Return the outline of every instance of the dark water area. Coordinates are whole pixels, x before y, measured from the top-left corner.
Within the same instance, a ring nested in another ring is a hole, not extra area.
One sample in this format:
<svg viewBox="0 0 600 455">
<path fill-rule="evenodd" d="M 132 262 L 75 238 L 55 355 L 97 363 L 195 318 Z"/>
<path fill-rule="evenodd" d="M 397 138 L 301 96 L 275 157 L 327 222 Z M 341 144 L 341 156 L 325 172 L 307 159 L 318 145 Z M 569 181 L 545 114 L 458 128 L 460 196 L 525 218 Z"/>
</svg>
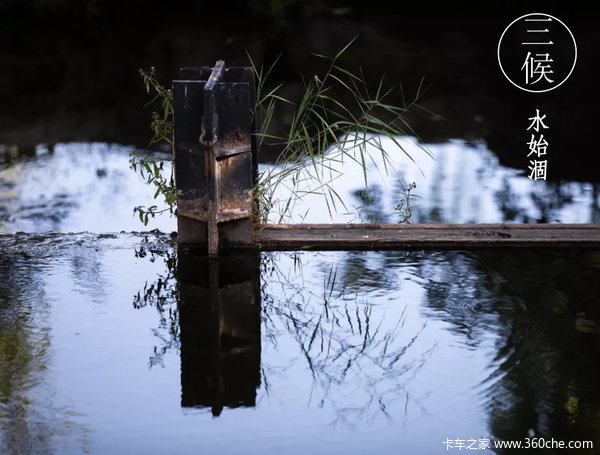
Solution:
<svg viewBox="0 0 600 455">
<path fill-rule="evenodd" d="M 294 99 L 302 92 L 301 74 L 309 76 L 320 69 L 311 53 L 332 55 L 345 43 L 357 36 L 342 63 L 350 68 L 361 67 L 369 83 L 376 84 L 383 73 L 395 91 L 390 100 L 400 102 L 400 82 L 408 100 L 416 93 L 422 80 L 428 89 L 419 101 L 429 112 L 416 110 L 410 117 L 410 123 L 426 143 L 457 138 L 484 140 L 505 166 L 527 169 L 527 120 L 538 108 L 548 116 L 551 165 L 549 180 L 598 181 L 596 152 L 591 135 L 595 130 L 595 107 L 599 102 L 594 83 L 599 36 L 593 17 L 580 2 L 537 1 L 523 2 L 423 2 L 299 1 L 275 2 L 200 2 L 181 0 L 168 3 L 155 2 L 3 0 L 0 4 L 0 91 L 3 102 L 0 111 L 0 143 L 25 147 L 69 141 L 129 143 L 140 146 L 147 145 L 150 111 L 140 108 L 147 100 L 136 70 L 155 66 L 166 83 L 177 77 L 179 66 L 211 65 L 220 57 L 232 65 L 248 65 L 247 51 L 256 62 L 269 63 L 280 57 L 272 76 L 273 83 L 287 82 L 283 94 Z M 568 81 L 555 91 L 538 94 L 524 93 L 510 84 L 500 72 L 496 55 L 497 42 L 505 27 L 521 14 L 541 11 L 561 18 L 573 31 L 579 50 L 577 66 Z"/>
<path fill-rule="evenodd" d="M 443 441 L 542 438 L 569 441 L 594 441 L 594 449 L 563 453 L 598 453 L 600 430 L 599 370 L 596 360 L 600 352 L 600 314 L 598 310 L 600 257 L 596 252 L 485 251 L 473 252 L 353 252 L 233 255 L 214 261 L 183 249 L 175 252 L 169 235 L 149 234 L 11 235 L 0 236 L 0 444 L 3 453 L 306 453 L 362 453 L 367 449 L 386 453 L 448 453 Z M 486 453 L 514 453 L 490 447 Z"/>
</svg>

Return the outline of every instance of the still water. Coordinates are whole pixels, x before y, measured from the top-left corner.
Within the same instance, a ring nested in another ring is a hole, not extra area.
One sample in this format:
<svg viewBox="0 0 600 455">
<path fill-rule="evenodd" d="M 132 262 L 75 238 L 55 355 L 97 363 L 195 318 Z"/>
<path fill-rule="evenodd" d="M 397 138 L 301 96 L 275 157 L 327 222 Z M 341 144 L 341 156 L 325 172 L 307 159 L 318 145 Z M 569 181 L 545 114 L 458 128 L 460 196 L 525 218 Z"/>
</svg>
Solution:
<svg viewBox="0 0 600 455">
<path fill-rule="evenodd" d="M 412 222 L 437 222 L 456 223 L 525 222 L 600 223 L 600 181 L 592 182 L 559 181 L 555 182 L 533 181 L 527 178 L 527 163 L 525 159 L 521 170 L 501 166 L 495 155 L 481 142 L 470 143 L 460 140 L 422 146 L 413 137 L 398 138 L 410 158 L 387 139 L 382 139 L 383 147 L 390 151 L 385 164 L 377 151 L 371 151 L 372 159 L 366 162 L 369 197 L 365 197 L 363 168 L 354 161 L 330 162 L 337 170 L 331 183 L 344 205 L 336 198 L 338 210 L 327 210 L 325 199 L 317 194 L 309 194 L 293 204 L 291 215 L 285 221 L 300 222 L 359 222 L 364 221 L 397 222 L 400 218 L 395 207 L 404 200 L 404 189 L 413 182 L 417 187 L 411 192 Z M 133 215 L 133 206 L 155 204 L 152 190 L 129 167 L 129 154 L 134 148 L 104 143 L 60 143 L 50 147 L 41 144 L 28 154 L 0 147 L 0 232 L 105 232 L 136 231 L 157 228 L 164 232 L 176 231 L 175 219 L 167 215 L 154 218 L 146 228 Z M 288 177 L 273 195 L 275 204 L 270 217 L 271 221 L 277 221 L 291 194 Z M 273 165 L 262 164 L 259 171 L 273 170 Z M 317 188 L 314 193 L 324 192 Z"/>
<path fill-rule="evenodd" d="M 522 440 L 526 437 L 594 442 L 595 449 L 573 453 L 597 453 L 600 445 L 600 309 L 600 254 L 596 251 L 308 252 L 229 256 L 213 261 L 174 246 L 170 235 L 157 232 L 127 233 L 144 229 L 132 216 L 132 205 L 151 202 L 152 196 L 127 168 L 127 148 L 98 144 L 59 144 L 51 150 L 40 147 L 34 156 L 7 158 L 0 168 L 1 199 L 0 225 L 7 234 L 0 235 L 0 446 L 4 454 L 207 453 L 447 453 L 446 440 L 490 440 L 491 447 L 481 453 L 512 453 L 493 448 L 493 440 Z M 508 182 L 517 219 L 588 222 L 597 216 L 598 201 L 592 183 L 531 186 L 519 171 L 501 168 L 481 146 L 455 142 L 431 147 L 447 157 L 440 166 L 448 170 L 440 180 L 424 169 L 425 181 L 417 185 L 424 195 L 416 212 L 420 221 L 450 221 L 507 221 L 498 189 Z M 476 158 L 493 160 L 479 188 L 471 189 L 470 166 Z M 472 201 L 453 207 L 460 181 Z M 174 229 L 173 219 L 164 218 L 149 227 L 168 232 Z M 454 176 L 450 163 L 470 152 L 473 158 L 455 166 L 463 176 Z M 376 214 L 387 215 L 387 196 L 382 196 Z M 541 197 L 542 205 L 530 204 L 536 194 L 556 194 L 556 199 Z M 48 230 L 87 233 L 71 234 L 43 233 Z M 349 184 L 348 197 L 352 198 L 356 188 Z M 411 173 L 398 162 L 398 172 Z"/>
<path fill-rule="evenodd" d="M 3 453 L 360 453 L 372 449 L 385 453 L 443 453 L 445 439 L 520 439 L 532 435 L 555 439 L 597 441 L 600 429 L 600 398 L 599 394 L 600 316 L 598 309 L 600 256 L 597 252 L 550 253 L 518 252 L 350 252 L 281 254 L 264 252 L 260 257 L 224 258 L 219 264 L 170 248 L 168 237 L 156 234 L 107 236 L 89 235 L 3 238 L 0 267 L 1 327 L 0 423 Z"/>
</svg>

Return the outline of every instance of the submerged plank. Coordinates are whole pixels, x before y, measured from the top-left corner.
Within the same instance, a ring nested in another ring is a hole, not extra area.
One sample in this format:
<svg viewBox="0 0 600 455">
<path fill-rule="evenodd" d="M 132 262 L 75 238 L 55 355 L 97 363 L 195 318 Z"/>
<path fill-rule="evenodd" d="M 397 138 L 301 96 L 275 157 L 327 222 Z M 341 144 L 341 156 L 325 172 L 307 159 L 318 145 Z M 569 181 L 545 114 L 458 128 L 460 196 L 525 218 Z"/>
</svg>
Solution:
<svg viewBox="0 0 600 455">
<path fill-rule="evenodd" d="M 443 249 L 513 247 L 582 248 L 600 248 L 600 224 L 399 224 L 314 224 L 274 225 L 263 224 L 255 226 L 255 242 L 261 250 L 300 250 L 304 249 L 325 250 Z"/>
</svg>

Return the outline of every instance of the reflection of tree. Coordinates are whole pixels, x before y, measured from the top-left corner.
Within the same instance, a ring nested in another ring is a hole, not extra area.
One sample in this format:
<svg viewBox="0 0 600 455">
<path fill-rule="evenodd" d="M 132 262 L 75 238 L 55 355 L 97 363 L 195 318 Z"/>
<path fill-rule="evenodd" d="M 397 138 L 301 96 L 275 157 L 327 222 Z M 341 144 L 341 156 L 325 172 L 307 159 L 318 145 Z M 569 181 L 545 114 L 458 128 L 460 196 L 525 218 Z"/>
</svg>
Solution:
<svg viewBox="0 0 600 455">
<path fill-rule="evenodd" d="M 372 185 L 367 189 L 360 189 L 353 192 L 353 196 L 357 199 L 360 204 L 357 208 L 361 218 L 370 223 L 379 223 L 388 222 L 388 216 L 384 213 L 384 209 L 382 203 L 383 191 L 379 185 Z"/>
<path fill-rule="evenodd" d="M 278 258 L 266 253 L 253 274 L 261 273 L 262 288 L 261 297 L 263 334 L 261 343 L 277 349 L 279 336 L 284 332 L 294 340 L 312 376 L 312 390 L 308 401 L 319 406 L 328 405 L 337 411 L 337 423 L 352 424 L 371 421 L 381 416 L 391 417 L 389 409 L 394 402 L 401 401 L 404 407 L 412 398 L 405 387 L 423 364 L 433 348 L 418 353 L 415 344 L 424 326 L 407 333 L 405 311 L 400 311 L 394 320 L 373 309 L 373 305 L 357 298 L 357 286 L 351 286 L 352 273 L 338 275 L 335 266 L 322 273 L 324 281 L 307 285 L 312 278 L 301 273 L 302 266 L 299 257 L 295 256 L 295 269 L 286 274 L 281 269 L 280 262 L 294 261 L 284 254 Z M 160 327 L 154 331 L 161 344 L 154 349 L 149 365 L 160 364 L 162 356 L 170 349 L 182 349 L 182 386 L 194 391 L 196 398 L 207 404 L 220 402 L 222 390 L 209 387 L 219 359 L 223 368 L 228 368 L 236 351 L 244 355 L 245 345 L 231 345 L 230 340 L 238 339 L 235 330 L 229 334 L 227 319 L 233 322 L 225 304 L 238 308 L 236 288 L 252 281 L 252 277 L 238 277 L 242 285 L 218 285 L 229 296 L 226 301 L 216 306 L 209 288 L 209 274 L 212 270 L 206 259 L 185 260 L 194 266 L 178 274 L 176 257 L 167 252 L 152 252 L 142 249 L 135 254 L 153 260 L 160 258 L 165 261 L 165 272 L 146 284 L 134 298 L 135 308 L 151 306 L 158 310 L 161 320 Z M 254 380 L 250 362 L 239 373 L 247 377 L 238 385 L 230 383 L 231 393 L 238 391 L 246 397 L 253 387 L 241 383 L 263 384 L 266 393 L 270 393 L 269 377 L 281 373 L 281 368 L 271 365 L 263 359 L 261 369 L 262 379 Z M 213 311 L 221 306 L 220 341 L 212 343 Z M 198 335 L 186 334 L 186 372 L 184 369 L 182 327 L 190 327 L 195 324 Z M 235 266 L 239 261 L 220 264 L 221 275 L 228 273 L 236 277 Z M 196 371 L 189 368 L 192 349 L 197 351 Z M 214 349 L 227 349 L 222 354 L 203 352 L 210 345 Z M 344 395 L 350 388 L 354 389 L 353 399 L 349 401 Z M 230 278 L 221 276 L 218 283 L 229 282 Z M 240 357 L 235 365 L 246 365 L 246 361 Z M 251 323 L 247 314 L 241 327 Z M 206 387 L 191 382 L 208 381 Z M 183 304 L 187 309 L 185 315 L 180 311 Z M 178 294 L 177 280 L 182 280 Z M 212 399 L 206 393 L 216 394 Z M 202 341 L 197 345 L 195 337 Z"/>
<path fill-rule="evenodd" d="M 600 310 L 597 304 L 600 296 L 599 268 L 600 260 L 598 253 L 586 252 L 555 253 L 527 251 L 495 252 L 473 254 L 447 253 L 433 261 L 422 261 L 418 275 L 426 280 L 428 315 L 452 322 L 454 331 L 475 347 L 492 336 L 496 337 L 497 355 L 494 361 L 495 372 L 487 381 L 487 404 L 492 434 L 498 438 L 510 440 L 522 439 L 532 430 L 538 436 L 568 440 L 598 440 L 600 433 L 600 396 L 597 392 L 597 385 L 600 381 L 600 367 L 596 361 L 600 354 Z"/>
<path fill-rule="evenodd" d="M 406 271 L 425 291 L 426 317 L 446 321 L 469 349 L 484 349 L 492 343 L 497 347 L 497 355 L 492 361 L 493 374 L 482 382 L 486 391 L 485 402 L 489 412 L 491 434 L 495 437 L 516 440 L 527 436 L 530 430 L 548 438 L 599 440 L 600 432 L 600 397 L 597 392 L 597 385 L 600 381 L 600 367 L 595 360 L 600 353 L 600 283 L 599 279 L 600 255 L 596 252 L 496 251 L 474 253 L 452 252 L 407 253 L 403 252 L 345 253 L 334 272 L 321 271 L 325 275 L 345 284 L 334 288 L 355 295 L 369 289 L 385 291 L 399 288 L 398 270 Z M 305 289 L 296 294 L 290 293 L 297 301 L 302 294 L 311 298 Z M 319 321 L 319 316 L 309 312 L 312 321 Z M 311 332 L 304 334 L 303 340 L 310 340 Z M 310 302 L 302 308 L 312 308 Z"/>
<path fill-rule="evenodd" d="M 374 307 L 375 302 L 361 299 L 361 295 L 379 296 L 402 286 L 398 271 L 402 270 L 425 291 L 425 317 L 444 320 L 469 349 L 486 349 L 495 346 L 496 357 L 490 360 L 493 374 L 483 380 L 485 406 L 488 410 L 491 436 L 504 439 L 523 439 L 531 429 L 539 436 L 568 440 L 597 439 L 600 435 L 600 397 L 596 391 L 600 379 L 600 367 L 595 360 L 600 353 L 600 283 L 598 276 L 600 257 L 597 252 L 496 251 L 472 253 L 454 252 L 407 253 L 403 252 L 366 253 L 339 253 L 338 265 L 319 264 L 319 254 L 263 254 L 261 262 L 262 344 L 267 349 L 289 348 L 282 344 L 285 337 L 293 341 L 311 378 L 310 405 L 329 407 L 337 412 L 336 423 L 351 425 L 390 415 L 390 410 L 413 398 L 408 393 L 408 384 L 426 360 L 433 347 L 425 346 L 419 336 L 424 327 L 410 328 L 404 311 L 397 309 L 393 317 Z M 166 272 L 139 294 L 136 305 L 151 304 L 161 312 L 167 349 L 178 345 L 175 274 Z M 266 393 L 272 393 L 269 379 L 299 366 L 292 350 L 285 365 L 271 365 L 269 356 L 263 357 L 261 382 Z M 307 269 L 306 258 L 312 261 Z"/>
<path fill-rule="evenodd" d="M 293 256 L 293 269 L 284 272 L 279 265 L 282 257 L 276 258 L 272 255 L 263 255 L 263 322 L 266 339 L 276 340 L 279 333 L 284 330 L 296 341 L 312 377 L 312 389 L 309 401 L 314 402 L 320 407 L 327 404 L 337 411 L 336 423 L 351 425 L 373 421 L 381 415 L 391 417 L 389 410 L 394 402 L 402 400 L 405 406 L 411 398 L 406 386 L 425 362 L 433 347 L 416 355 L 415 343 L 425 325 L 407 335 L 405 307 L 394 320 L 378 311 L 374 312 L 372 303 L 360 301 L 352 289 L 347 290 L 351 282 L 338 275 L 338 266 L 332 266 L 322 274 L 323 282 L 319 284 L 306 282 L 312 278 L 303 275 L 298 255 Z M 350 399 L 347 394 L 351 388 L 354 392 Z"/>
<path fill-rule="evenodd" d="M 495 200 L 502 215 L 502 222 L 513 222 L 518 219 L 521 222 L 527 222 L 527 216 L 523 207 L 520 206 L 520 201 L 518 196 L 511 188 L 508 178 L 505 177 L 502 182 L 502 188 L 495 193 Z"/>
<path fill-rule="evenodd" d="M 506 176 L 502 182 L 502 188 L 495 193 L 495 201 L 502 215 L 502 222 L 531 223 L 566 222 L 561 211 L 573 204 L 580 196 L 589 190 L 591 194 L 591 205 L 588 219 L 580 217 L 579 222 L 597 222 L 598 216 L 598 196 L 597 191 L 598 184 L 592 184 L 572 182 L 552 181 L 547 182 L 536 191 L 532 191 L 527 195 L 531 201 L 531 205 L 537 209 L 537 216 L 533 218 L 527 214 L 527 204 L 524 194 L 519 196 L 517 189 L 512 186 L 509 180 Z"/>
<path fill-rule="evenodd" d="M 163 364 L 164 355 L 171 350 L 178 350 L 180 346 L 179 331 L 179 310 L 177 306 L 177 293 L 175 272 L 177 267 L 177 259 L 175 251 L 166 251 L 149 249 L 142 245 L 134 251 L 137 258 L 147 258 L 154 263 L 159 258 L 165 262 L 165 272 L 157 275 L 153 281 L 145 283 L 144 288 L 135 295 L 133 304 L 136 310 L 147 306 L 154 307 L 158 312 L 160 319 L 158 328 L 153 329 L 153 333 L 160 342 L 158 346 L 154 346 L 149 362 L 150 367 Z"/>
<path fill-rule="evenodd" d="M 49 344 L 47 332 L 35 333 L 31 326 L 30 320 L 32 316 L 31 297 L 43 303 L 42 289 L 33 277 L 35 270 L 24 265 L 24 260 L 4 255 L 0 260 L 0 422 L 2 429 L 2 453 L 49 453 L 49 434 L 32 419 L 29 394 L 38 381 L 36 372 L 44 368 L 46 361 L 45 352 Z"/>
<path fill-rule="evenodd" d="M 14 237 L 0 238 L 0 328 L 0 452 L 4 454 L 49 454 L 54 452 L 54 438 L 79 432 L 82 451 L 88 450 L 87 429 L 72 421 L 70 409 L 58 408 L 52 403 L 52 396 L 44 385 L 46 368 L 49 362 L 50 332 L 47 319 L 50 310 L 44 288 L 45 263 L 49 260 L 47 254 Z"/>
</svg>

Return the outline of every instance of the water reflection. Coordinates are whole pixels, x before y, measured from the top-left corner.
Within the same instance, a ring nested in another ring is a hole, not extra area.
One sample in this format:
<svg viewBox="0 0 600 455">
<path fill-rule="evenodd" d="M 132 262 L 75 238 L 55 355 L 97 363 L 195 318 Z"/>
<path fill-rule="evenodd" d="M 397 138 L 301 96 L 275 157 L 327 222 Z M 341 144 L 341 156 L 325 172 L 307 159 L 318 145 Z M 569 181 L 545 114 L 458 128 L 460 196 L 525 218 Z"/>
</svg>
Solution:
<svg viewBox="0 0 600 455">
<path fill-rule="evenodd" d="M 438 353 L 440 341 L 473 357 L 483 354 L 487 364 L 466 393 L 477 395 L 489 418 L 489 436 L 502 439 L 518 439 L 530 435 L 559 438 L 597 440 L 600 435 L 600 401 L 595 386 L 600 380 L 600 369 L 590 360 L 600 354 L 600 314 L 598 310 L 600 257 L 596 252 L 549 253 L 531 252 L 477 252 L 428 253 L 408 252 L 263 254 L 260 262 L 257 256 L 231 256 L 215 262 L 189 252 L 179 253 L 177 265 L 169 264 L 176 277 L 179 331 L 171 334 L 180 341 L 182 406 L 208 406 L 218 416 L 224 407 L 256 406 L 258 389 L 264 401 L 273 393 L 272 382 L 286 381 L 303 369 L 311 385 L 305 389 L 304 401 L 309 408 L 328 408 L 334 413 L 330 424 L 351 427 L 372 425 L 380 419 L 407 423 L 414 419 L 409 412 L 431 413 L 437 408 L 427 396 L 435 393 L 418 384 L 428 375 L 443 368 L 440 362 L 449 352 Z M 161 294 L 161 278 L 144 292 Z M 422 298 L 409 289 L 416 285 L 422 290 Z M 382 300 L 395 303 L 382 310 Z M 454 335 L 450 338 L 441 335 L 440 328 Z M 272 355 L 283 350 L 296 355 Z M 427 326 L 440 322 L 433 331 Z M 174 280 L 168 288 L 174 292 Z M 256 288 L 260 275 L 261 289 Z"/>
<path fill-rule="evenodd" d="M 600 357 L 600 309 L 598 305 L 600 290 L 598 279 L 600 268 L 600 254 L 577 252 L 549 255 L 541 255 L 530 252 L 520 252 L 512 255 L 481 254 L 474 258 L 474 264 L 480 272 L 480 278 L 475 286 L 501 298 L 509 298 L 514 303 L 512 307 L 496 299 L 494 307 L 482 311 L 496 313 L 498 321 L 494 329 L 499 335 L 497 343 L 497 380 L 490 383 L 487 404 L 490 424 L 493 434 L 504 439 L 515 439 L 531 429 L 537 435 L 559 439 L 600 440 L 600 395 L 597 388 L 600 381 L 600 366 L 593 359 Z"/>
<path fill-rule="evenodd" d="M 139 176 L 129 169 L 129 154 L 134 148 L 117 144 L 97 143 L 59 143 L 52 146 L 40 145 L 31 150 L 8 150 L 0 145 L 0 232 L 79 232 L 83 231 L 104 232 L 137 231 L 143 229 L 143 225 L 133 215 L 133 207 L 137 205 L 153 205 L 153 189 L 148 187 Z M 174 230 L 176 222 L 166 216 L 158 216 L 153 222 L 153 228 L 159 228 L 166 232 Z"/>
<path fill-rule="evenodd" d="M 150 261 L 163 260 L 166 266 L 165 273 L 159 275 L 151 282 L 147 282 L 134 298 L 134 308 L 139 309 L 149 306 L 156 308 L 160 316 L 159 325 L 154 331 L 159 343 L 154 346 L 149 362 L 149 367 L 164 366 L 164 356 L 170 351 L 179 351 L 181 359 L 181 407 L 209 407 L 214 416 L 219 416 L 224 407 L 230 408 L 255 406 L 257 389 L 261 381 L 260 358 L 261 339 L 259 282 L 260 278 L 259 256 L 257 252 L 242 254 L 226 254 L 216 259 L 211 259 L 197 251 L 185 249 L 176 253 L 150 250 L 143 245 L 134 252 L 139 259 L 148 257 Z"/>
<path fill-rule="evenodd" d="M 425 292 L 422 310 L 425 317 L 450 323 L 446 329 L 455 334 L 463 345 L 474 353 L 492 349 L 493 356 L 489 358 L 491 369 L 487 376 L 480 378 L 479 393 L 488 414 L 490 435 L 498 439 L 519 440 L 528 435 L 555 439 L 600 441 L 600 396 L 596 387 L 600 382 L 600 368 L 595 360 L 600 354 L 600 287 L 597 280 L 600 270 L 600 253 L 575 251 L 564 253 L 517 251 L 503 253 L 482 251 L 477 253 L 453 252 L 412 256 L 404 253 L 352 254 L 340 266 L 351 271 L 347 285 L 351 286 L 362 276 L 361 284 L 390 288 L 400 268 L 412 267 L 410 279 L 419 283 Z"/>
<path fill-rule="evenodd" d="M 0 453 L 9 455 L 56 453 L 55 439 L 62 437 L 76 439 L 84 451 L 89 450 L 89 428 L 77 419 L 72 407 L 64 404 L 58 405 L 54 400 L 54 388 L 44 379 L 51 362 L 49 352 L 52 347 L 52 333 L 49 325 L 50 311 L 43 275 L 47 271 L 48 259 L 45 255 L 32 257 L 27 251 L 4 249 L 5 244 L 0 239 Z"/>
<path fill-rule="evenodd" d="M 332 424 L 355 425 L 375 420 L 380 416 L 391 418 L 390 404 L 401 400 L 405 408 L 409 400 L 417 402 L 405 385 L 413 379 L 436 346 L 432 341 L 426 349 L 415 346 L 419 336 L 426 326 L 426 322 L 415 328 L 406 326 L 406 304 L 392 318 L 379 313 L 373 303 L 359 299 L 360 284 L 346 286 L 347 273 L 342 276 L 342 289 L 337 265 L 328 266 L 321 285 L 307 286 L 299 257 L 263 255 L 262 259 L 257 253 L 228 254 L 214 260 L 186 248 L 175 256 L 168 253 L 163 258 L 168 270 L 146 285 L 134 298 L 134 308 L 155 307 L 160 315 L 160 326 L 154 331 L 159 343 L 155 345 L 149 363 L 150 367 L 163 364 L 162 357 L 170 350 L 179 348 L 181 359 L 181 406 L 186 407 L 209 407 L 214 416 L 220 415 L 224 407 L 256 406 L 257 391 L 262 385 L 268 397 L 272 378 L 286 376 L 299 367 L 308 371 L 311 383 L 306 405 L 320 408 L 326 405 L 335 409 L 336 414 Z M 276 364 L 261 358 L 261 343 L 264 351 L 279 350 L 287 341 L 294 344 L 283 349 L 286 354 Z M 136 251 L 136 257 L 149 257 L 153 261 L 161 256 L 142 248 Z M 356 388 L 353 399 L 345 396 L 348 387 Z M 293 268 L 285 270 L 289 258 Z M 290 356 L 290 348 L 299 354 Z M 280 292 L 272 293 L 274 285 Z"/>
<path fill-rule="evenodd" d="M 177 259 L 176 252 L 155 250 L 146 244 L 142 244 L 135 249 L 135 257 L 140 259 L 148 257 L 151 262 L 163 261 L 165 266 L 164 272 L 157 274 L 156 278 L 151 282 L 146 281 L 142 290 L 139 290 L 134 298 L 133 308 L 140 309 L 149 306 L 153 307 L 157 310 L 159 317 L 159 326 L 152 331 L 160 344 L 153 347 L 153 352 L 148 363 L 151 368 L 158 365 L 164 367 L 164 357 L 169 351 L 180 349 L 179 311 L 177 307 L 177 294 L 175 273 L 177 265 Z"/>
<path fill-rule="evenodd" d="M 387 452 L 438 453 L 445 437 L 521 439 L 529 434 L 549 438 L 600 442 L 600 372 L 596 360 L 600 354 L 599 253 L 594 251 L 553 252 L 537 251 L 423 252 L 300 252 L 293 254 L 232 255 L 213 262 L 192 252 L 172 250 L 169 236 L 157 234 L 106 236 L 87 235 L 22 235 L 0 236 L 0 430 L 3 453 L 66 453 L 168 450 L 163 441 L 174 441 L 179 452 L 212 451 L 226 440 L 228 452 L 272 450 L 274 432 L 290 438 L 277 449 L 299 454 L 318 444 L 323 453 L 339 450 L 358 454 L 368 447 Z"/>
<path fill-rule="evenodd" d="M 411 192 L 412 222 L 440 222 L 457 223 L 480 222 L 552 222 L 575 223 L 600 222 L 600 185 L 596 182 L 583 183 L 574 181 L 532 182 L 524 174 L 523 170 L 504 167 L 483 142 L 451 141 L 441 144 L 425 144 L 435 158 L 427 157 L 414 137 L 397 138 L 415 159 L 416 165 L 387 138 L 381 139 L 389 155 L 387 167 L 373 154 L 374 160 L 368 163 L 368 177 L 369 192 L 364 191 L 364 176 L 361 167 L 350 160 L 335 165 L 345 175 L 335 180 L 335 189 L 346 207 L 339 204 L 333 222 L 398 222 L 404 219 L 397 206 L 405 203 L 404 190 L 414 181 L 417 187 Z M 103 232 L 137 231 L 145 228 L 133 214 L 133 206 L 155 204 L 152 190 L 128 166 L 130 147 L 101 143 L 62 143 L 49 147 L 41 145 L 32 151 L 11 150 L 0 146 L 0 232 L 42 232 L 47 231 L 76 232 L 80 231 Z M 322 197 L 312 195 L 294 203 L 292 221 L 313 222 L 332 222 Z M 175 219 L 162 215 L 151 220 L 149 227 L 169 232 L 175 229 Z M 285 182 L 275 194 L 282 208 L 287 205 L 288 195 L 285 188 L 289 182 Z M 278 220 L 277 205 L 271 220 Z M 263 171 L 272 166 L 263 164 Z"/>
<path fill-rule="evenodd" d="M 21 286 L 26 287 L 24 295 L 42 293 L 41 286 L 29 277 L 36 272 L 23 266 L 16 259 L 3 255 L 0 259 L 0 425 L 3 430 L 0 445 L 3 453 L 24 453 L 39 450 L 41 453 L 48 450 L 48 435 L 41 427 L 44 422 L 30 422 L 28 418 L 32 412 L 28 397 L 31 390 L 38 382 L 35 372 L 44 367 L 47 361 L 44 352 L 49 344 L 48 333 L 35 334 L 29 325 L 29 319 L 32 314 L 32 309 L 19 290 Z M 14 287 L 8 283 L 15 283 Z"/>
<path fill-rule="evenodd" d="M 246 255 L 228 255 L 217 260 L 195 255 L 191 252 L 183 252 L 178 255 L 178 288 L 181 336 L 181 405 L 185 407 L 194 406 L 209 406 L 214 416 L 220 415 L 224 407 L 255 406 L 257 389 L 260 385 L 260 326 L 259 257 L 257 253 Z"/>
<path fill-rule="evenodd" d="M 303 255 L 264 255 L 262 275 L 265 337 L 276 349 L 283 332 L 288 335 L 299 352 L 301 363 L 309 371 L 311 384 L 307 402 L 309 406 L 332 408 L 335 417 L 329 424 L 342 424 L 350 427 L 371 425 L 382 419 L 393 419 L 406 414 L 409 402 L 419 408 L 419 398 L 411 389 L 411 384 L 436 347 L 436 340 L 421 340 L 421 335 L 427 324 L 422 321 L 417 325 L 408 323 L 407 307 L 414 302 L 391 298 L 393 303 L 384 310 L 374 296 L 363 296 L 366 285 L 356 281 L 344 272 L 344 264 L 331 263 L 327 258 L 319 265 L 318 277 L 311 276 L 315 264 L 308 264 L 308 271 L 304 271 Z M 300 360 L 291 358 L 289 364 L 279 364 L 279 372 L 284 371 Z M 352 396 L 348 397 L 348 390 L 353 390 Z"/>
<path fill-rule="evenodd" d="M 396 223 L 403 219 L 396 207 L 405 200 L 405 190 L 413 181 L 417 186 L 411 193 L 412 216 L 410 221 L 414 223 L 493 223 L 504 222 L 527 223 L 594 223 L 600 221 L 600 186 L 598 182 L 552 181 L 531 181 L 522 169 L 504 167 L 483 141 L 451 140 L 441 144 L 421 144 L 413 137 L 395 138 L 412 158 L 414 162 L 388 138 L 378 138 L 387 153 L 385 161 L 373 146 L 369 146 L 366 175 L 361 167 L 358 152 L 355 161 L 350 159 L 335 161 L 336 177 L 338 172 L 344 176 L 335 179 L 336 202 L 340 207 L 333 216 L 333 222 L 373 222 Z M 316 223 L 331 222 L 319 182 L 311 181 L 296 189 L 291 176 L 279 186 L 274 195 L 275 206 L 270 222 L 276 222 L 280 213 L 286 208 L 293 188 L 296 193 L 307 192 L 300 201 L 295 197 L 290 222 Z M 426 156 L 421 147 L 426 147 L 433 157 Z M 366 177 L 369 189 L 368 193 L 363 189 Z M 262 165 L 262 170 L 269 170 L 272 165 Z M 335 157 L 336 149 L 329 151 L 329 156 Z M 308 181 L 304 175 L 297 180 Z"/>
</svg>

